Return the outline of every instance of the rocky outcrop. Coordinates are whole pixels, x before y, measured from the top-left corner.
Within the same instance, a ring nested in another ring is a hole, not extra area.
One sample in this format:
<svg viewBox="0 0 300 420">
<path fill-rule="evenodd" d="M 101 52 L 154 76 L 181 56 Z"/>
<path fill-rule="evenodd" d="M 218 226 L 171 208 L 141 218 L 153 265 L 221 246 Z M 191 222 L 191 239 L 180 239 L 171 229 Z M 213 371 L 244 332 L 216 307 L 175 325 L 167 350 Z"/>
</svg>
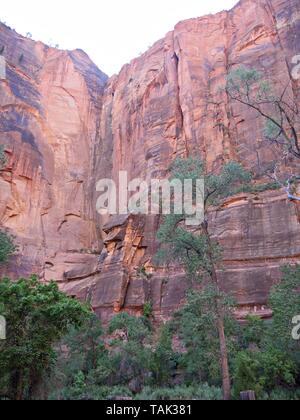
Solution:
<svg viewBox="0 0 300 420">
<path fill-rule="evenodd" d="M 124 67 L 119 75 L 108 82 L 103 102 L 102 121 L 111 120 L 111 126 L 102 127 L 101 134 L 104 145 L 113 141 L 111 176 L 117 181 L 119 170 L 127 170 L 129 180 L 138 177 L 145 179 L 165 177 L 171 161 L 177 156 L 199 155 L 206 160 L 211 168 L 217 168 L 228 159 L 238 160 L 251 170 L 257 163 L 257 147 L 263 135 L 264 123 L 255 113 L 231 101 L 222 90 L 229 72 L 239 65 L 255 67 L 276 81 L 278 90 L 291 81 L 290 95 L 299 102 L 299 81 L 291 80 L 292 58 L 299 53 L 300 37 L 300 6 L 297 0 L 243 0 L 231 11 L 181 22 L 163 39 L 158 42 L 145 54 Z M 299 221 L 299 203 L 289 201 L 283 192 L 266 192 L 258 195 L 246 195 L 230 201 L 212 215 L 212 231 L 220 239 L 225 251 L 225 271 L 220 273 L 224 289 L 234 294 L 240 305 L 240 317 L 250 309 L 269 317 L 266 301 L 271 285 L 279 279 L 281 264 L 300 260 Z M 161 320 L 167 317 L 184 301 L 187 284 L 184 274 L 177 266 L 166 271 L 153 266 L 151 258 L 156 249 L 155 234 L 159 221 L 149 216 L 135 232 L 135 244 L 132 239 L 132 220 L 124 222 L 121 229 L 124 239 L 113 239 L 117 228 L 110 225 L 106 229 L 110 239 L 102 254 L 103 270 L 96 283 L 93 304 L 99 313 L 110 313 L 112 307 L 118 310 L 122 307 L 135 312 L 141 311 L 144 303 L 151 300 L 156 317 Z M 261 146 L 258 151 L 261 164 L 273 158 L 268 148 Z M 144 266 L 150 278 L 137 273 L 140 266 Z M 102 161 L 98 161 L 99 179 L 108 171 L 101 172 Z M 106 285 L 114 283 L 111 289 Z M 128 250 L 128 242 L 132 245 Z"/>
<path fill-rule="evenodd" d="M 55 279 L 60 282 L 87 277 L 97 272 L 97 255 L 100 250 L 100 234 L 97 228 L 91 198 L 91 183 L 95 140 L 100 120 L 101 98 L 107 78 L 90 60 L 82 51 L 69 52 L 56 50 L 22 37 L 2 24 L 0 28 L 0 47 L 6 60 L 6 79 L 0 81 L 0 143 L 5 145 L 8 162 L 1 174 L 0 183 L 0 222 L 16 236 L 19 247 L 18 255 L 2 273 L 15 277 L 36 273 L 43 280 Z"/>
<path fill-rule="evenodd" d="M 0 83 L 0 142 L 5 143 L 10 162 L 1 177 L 0 219 L 18 238 L 20 253 L 7 269 L 13 277 L 37 271 L 42 280 L 57 279 L 63 290 L 72 295 L 91 300 L 96 312 L 104 319 L 125 308 L 132 313 L 141 313 L 145 302 L 151 301 L 157 320 L 165 319 L 183 302 L 188 284 L 181 267 L 160 268 L 154 266 L 152 258 L 157 248 L 156 233 L 160 220 L 153 216 L 129 216 L 101 219 L 96 213 L 96 180 L 104 178 L 118 179 L 119 170 L 127 170 L 129 179 L 140 178 L 146 179 L 167 177 L 167 168 L 176 156 L 200 155 L 210 167 L 216 169 L 227 159 L 236 159 L 249 169 L 255 165 L 258 150 L 261 163 L 273 158 L 264 146 L 256 147 L 263 134 L 263 122 L 255 113 L 231 101 L 222 89 L 228 73 L 238 65 L 256 67 L 277 81 L 277 89 L 291 81 L 290 95 L 299 102 L 299 81 L 291 79 L 292 58 L 300 53 L 300 6 L 298 0 L 242 0 L 233 10 L 182 22 L 143 55 L 124 67 L 120 73 L 108 80 L 81 51 L 62 52 L 20 37 L 2 25 L 0 32 L 0 48 L 4 44 L 7 63 L 7 80 Z M 279 266 L 287 262 L 300 261 L 300 203 L 289 201 L 283 192 L 268 192 L 238 196 L 211 212 L 212 233 L 220 240 L 225 252 L 224 271 L 219 273 L 224 289 L 234 294 L 240 305 L 240 317 L 250 309 L 269 317 L 266 301 L 270 287 L 280 276 Z"/>
</svg>

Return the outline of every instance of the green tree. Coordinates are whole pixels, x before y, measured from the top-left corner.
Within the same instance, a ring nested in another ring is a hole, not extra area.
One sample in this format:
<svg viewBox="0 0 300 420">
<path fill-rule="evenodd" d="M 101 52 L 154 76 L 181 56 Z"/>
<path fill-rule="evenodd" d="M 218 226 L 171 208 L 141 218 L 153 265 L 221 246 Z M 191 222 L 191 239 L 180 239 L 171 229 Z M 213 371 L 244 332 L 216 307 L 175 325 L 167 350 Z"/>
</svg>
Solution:
<svg viewBox="0 0 300 420">
<path fill-rule="evenodd" d="M 96 315 L 91 314 L 80 328 L 73 328 L 61 341 L 58 348 L 58 358 L 57 363 L 50 380 L 50 399 L 67 400 L 95 400 L 100 399 L 109 392 L 108 384 L 113 385 L 113 377 L 119 369 L 114 364 L 114 357 L 110 358 L 109 352 L 105 347 L 104 341 L 103 337 L 105 333 L 99 320 Z"/>
<path fill-rule="evenodd" d="M 248 322 L 243 331 L 242 338 L 242 350 L 237 356 L 235 360 L 234 373 L 234 394 L 238 397 L 240 392 L 246 389 L 250 389 L 255 391 L 258 397 L 262 397 L 266 392 L 269 393 L 280 387 L 286 387 L 290 388 L 295 386 L 297 377 L 300 372 L 300 345 L 299 340 L 294 340 L 292 335 L 293 325 L 292 321 L 294 317 L 300 315 L 300 297 L 299 293 L 300 281 L 300 266 L 285 266 L 282 271 L 283 275 L 281 281 L 272 288 L 269 300 L 269 305 L 273 312 L 273 317 L 272 321 L 267 323 L 262 320 L 255 317 L 249 317 Z"/>
<path fill-rule="evenodd" d="M 103 342 L 103 337 L 104 331 L 100 321 L 95 314 L 91 314 L 84 324 L 80 329 L 73 327 L 70 333 L 63 339 L 63 344 L 69 348 L 74 362 L 77 357 L 77 369 L 85 373 L 86 374 L 92 370 L 97 368 L 99 356 L 101 358 L 104 343 Z"/>
<path fill-rule="evenodd" d="M 17 249 L 15 243 L 14 245 L 14 240 L 13 236 L 12 236 L 4 230 L 0 230 L 0 264 L 5 263 L 6 263 L 11 256 L 15 253 L 16 249 Z"/>
<path fill-rule="evenodd" d="M 250 349 L 239 352 L 235 360 L 234 379 L 234 395 L 238 398 L 241 391 L 250 390 L 255 391 L 257 397 L 262 397 L 265 392 L 271 391 L 281 386 L 291 386 L 295 385 L 296 367 L 292 360 L 284 353 L 272 346 L 270 346 L 265 349 Z"/>
<path fill-rule="evenodd" d="M 117 338 L 111 342 L 111 349 L 115 356 L 119 357 L 119 368 L 117 378 L 119 384 L 130 384 L 130 386 L 135 393 L 138 393 L 147 381 L 150 375 L 150 365 L 152 353 L 151 346 L 152 331 L 149 320 L 143 317 L 134 317 L 124 312 L 116 315 L 111 321 L 107 332 L 112 335 L 117 334 Z"/>
<path fill-rule="evenodd" d="M 247 349 L 252 346 L 260 346 L 262 342 L 266 335 L 267 326 L 265 322 L 261 318 L 257 316 L 249 315 L 246 320 L 246 326 L 242 330 L 240 344 L 243 349 Z"/>
<path fill-rule="evenodd" d="M 300 296 L 299 292 L 300 288 L 300 265 L 294 266 L 285 266 L 282 270 L 282 280 L 272 288 L 269 300 L 269 305 L 273 311 L 273 322 L 272 322 L 269 334 L 269 339 L 270 345 L 276 346 L 277 349 L 291 357 L 298 366 L 300 373 L 300 340 L 293 339 L 292 332 L 294 326 L 292 322 L 293 318 L 300 315 Z"/>
<path fill-rule="evenodd" d="M 271 178 L 277 185 L 285 190 L 290 200 L 300 201 L 300 199 L 295 193 L 297 183 L 300 179 L 299 172 L 297 165 L 293 165 L 293 161 L 300 159 L 299 116 L 299 111 L 297 102 L 293 99 L 292 88 L 289 82 L 278 95 L 273 82 L 265 79 L 262 74 L 255 69 L 249 69 L 245 67 L 241 67 L 236 70 L 231 72 L 227 80 L 226 91 L 228 95 L 233 101 L 237 102 L 254 111 L 265 121 L 265 127 L 263 136 L 267 143 L 275 153 L 274 159 L 267 164 L 262 164 L 259 154 L 259 145 L 257 144 L 256 152 L 257 156 L 258 174 Z M 284 164 L 288 160 L 292 168 L 288 168 Z"/>
<path fill-rule="evenodd" d="M 123 312 L 113 317 L 109 325 L 108 332 L 110 335 L 118 331 L 123 333 L 125 341 L 127 342 L 131 341 L 139 343 L 143 343 L 145 339 L 149 336 L 151 331 L 149 322 L 146 318 L 142 317 L 136 317 L 132 316 L 125 312 Z"/>
<path fill-rule="evenodd" d="M 0 228 L 0 264 L 5 263 L 6 263 L 10 256 L 13 255 L 16 250 L 16 247 L 14 243 L 14 238 L 10 235 L 4 230 Z M 0 145 L 0 171 L 5 166 L 6 162 L 6 158 L 4 150 L 4 146 Z"/>
<path fill-rule="evenodd" d="M 229 75 L 227 82 L 226 90 L 229 96 L 235 101 L 255 111 L 264 119 L 266 124 L 265 137 L 270 143 L 279 147 L 285 154 L 287 153 L 295 158 L 300 159 L 299 118 L 299 114 L 298 105 L 289 93 L 291 89 L 290 82 L 285 86 L 280 94 L 277 94 L 273 82 L 264 79 L 263 75 L 255 69 L 240 67 Z"/>
<path fill-rule="evenodd" d="M 156 386 L 170 386 L 172 383 L 173 375 L 175 374 L 178 363 L 178 355 L 173 350 L 172 342 L 173 334 L 169 324 L 165 324 L 167 325 L 162 326 L 159 332 L 159 338 L 154 350 L 152 352 L 150 363 L 150 369 L 152 376 L 152 383 Z"/>
<path fill-rule="evenodd" d="M 184 345 L 186 351 L 181 355 L 180 366 L 185 373 L 186 382 L 193 384 L 208 382 L 211 385 L 220 385 L 222 379 L 220 369 L 220 346 L 218 328 L 218 320 L 215 308 L 216 293 L 216 289 L 209 284 L 200 291 L 193 290 L 188 293 L 187 303 L 179 312 L 175 314 L 174 321 L 175 329 Z M 226 341 L 229 357 L 229 361 L 232 360 L 237 350 L 235 337 L 238 336 L 238 325 L 233 316 L 233 301 L 220 292 L 218 295 L 223 310 Z"/>
<path fill-rule="evenodd" d="M 121 396 L 131 394 L 130 388 L 134 393 L 138 393 L 150 376 L 151 354 L 150 342 L 152 338 L 150 325 L 147 319 L 133 317 L 126 313 L 121 313 L 113 317 L 106 331 L 102 331 L 99 322 L 95 319 L 89 333 L 85 333 L 86 326 L 78 333 L 64 341 L 69 350 L 67 358 L 62 355 L 57 371 L 63 372 L 62 389 L 52 395 L 58 395 L 60 399 L 90 399 L 95 400 L 108 398 L 115 393 Z M 105 346 L 103 336 L 105 336 Z"/>
<path fill-rule="evenodd" d="M 6 158 L 4 149 L 3 145 L 0 145 L 0 170 L 5 166 L 6 162 Z"/>
<path fill-rule="evenodd" d="M 112 319 L 107 330 L 103 330 L 98 319 L 94 317 L 90 320 L 79 330 L 74 330 L 63 339 L 60 345 L 60 353 L 55 371 L 52 377 L 50 387 L 50 399 L 76 400 L 89 399 L 89 400 L 108 399 L 114 396 L 131 396 L 135 394 L 147 384 L 155 386 L 170 385 L 177 366 L 177 356 L 172 349 L 172 333 L 167 325 L 162 327 L 158 334 L 150 329 L 149 321 L 145 318 L 138 318 L 122 313 Z"/>
<path fill-rule="evenodd" d="M 0 283 L 0 300 L 1 312 L 7 323 L 7 340 L 0 342 L 0 365 L 1 377 L 5 379 L 3 386 L 10 398 L 14 400 L 30 399 L 35 395 L 42 381 L 43 376 L 50 372 L 56 360 L 56 354 L 53 348 L 54 344 L 64 336 L 71 326 L 80 326 L 89 313 L 88 309 L 77 301 L 68 297 L 59 291 L 56 283 L 42 284 L 33 276 L 30 280 L 22 279 L 16 282 L 12 282 L 8 279 L 3 279 Z"/>
<path fill-rule="evenodd" d="M 187 227 L 185 223 L 189 217 L 185 214 L 166 216 L 165 220 L 158 233 L 158 238 L 162 246 L 161 250 L 158 255 L 158 260 L 174 260 L 182 263 L 190 277 L 197 281 L 204 281 L 208 283 L 214 297 L 213 309 L 216 316 L 217 327 L 220 350 L 220 360 L 224 395 L 224 399 L 231 399 L 231 384 L 228 361 L 228 355 L 224 323 L 225 316 L 222 301 L 222 295 L 217 271 L 221 267 L 222 259 L 222 249 L 216 240 L 212 238 L 212 233 L 209 228 L 209 207 L 219 203 L 226 197 L 233 195 L 251 181 L 251 175 L 243 169 L 241 165 L 235 162 L 228 162 L 218 173 L 208 172 L 203 162 L 198 159 L 190 158 L 188 159 L 176 159 L 171 168 L 171 178 L 183 181 L 187 179 L 193 180 L 196 187 L 196 180 L 204 179 L 205 190 L 199 192 L 203 195 L 204 209 L 204 221 L 193 229 Z M 198 193 L 194 187 L 194 193 Z"/>
</svg>

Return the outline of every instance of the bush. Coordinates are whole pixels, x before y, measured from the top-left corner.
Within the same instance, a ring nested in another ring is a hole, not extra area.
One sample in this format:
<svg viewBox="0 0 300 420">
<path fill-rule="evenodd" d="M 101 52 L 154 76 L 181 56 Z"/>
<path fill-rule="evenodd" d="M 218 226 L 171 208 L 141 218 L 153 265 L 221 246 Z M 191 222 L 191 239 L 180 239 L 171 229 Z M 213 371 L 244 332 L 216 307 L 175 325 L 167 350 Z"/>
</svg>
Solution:
<svg viewBox="0 0 300 420">
<path fill-rule="evenodd" d="M 292 321 L 293 317 L 300 313 L 300 297 L 298 292 L 300 284 L 300 267 L 296 265 L 284 267 L 282 280 L 272 288 L 269 300 L 269 305 L 273 312 L 273 318 L 271 322 L 267 323 L 255 317 L 249 317 L 247 325 L 243 328 L 240 343 L 243 350 L 239 352 L 234 362 L 234 393 L 235 397 L 239 397 L 239 392 L 247 390 L 254 390 L 259 398 L 268 395 L 270 399 L 277 396 L 272 394 L 272 389 L 282 394 L 285 386 L 287 391 L 295 385 L 299 376 L 300 369 L 300 342 L 292 339 L 292 330 L 293 326 Z"/>
<path fill-rule="evenodd" d="M 222 400 L 223 398 L 222 392 L 221 388 L 211 387 L 207 384 L 202 384 L 202 385 L 190 387 L 184 386 L 180 386 L 173 388 L 156 388 L 145 387 L 142 393 L 138 395 L 135 399 L 138 400 L 146 400 L 169 401 L 173 401 L 180 400 L 178 401 L 199 400 Z"/>
<path fill-rule="evenodd" d="M 151 317 L 153 313 L 153 308 L 151 302 L 146 302 L 143 308 L 143 316 L 146 318 L 151 318 Z"/>
<path fill-rule="evenodd" d="M 59 291 L 57 283 L 41 284 L 35 276 L 30 279 L 21 279 L 15 283 L 7 279 L 3 279 L 0 283 L 0 301 L 1 313 L 7 320 L 7 339 L 0 342 L 0 363 L 1 379 L 5 377 L 5 381 L 1 383 L 2 388 L 6 395 L 15 400 L 30 399 L 40 392 L 42 378 L 48 376 L 54 365 L 57 355 L 53 347 L 68 331 L 71 326 L 80 326 L 89 313 L 88 309 L 77 301 L 68 297 Z"/>
<path fill-rule="evenodd" d="M 287 401 L 294 400 L 292 401 L 300 400 L 300 389 L 288 390 L 284 388 L 277 388 L 272 391 L 268 394 L 266 393 L 262 396 L 261 400 L 280 401 Z"/>
<path fill-rule="evenodd" d="M 169 325 L 166 325 L 161 328 L 158 342 L 154 350 L 151 355 L 150 366 L 150 370 L 152 374 L 152 379 L 151 383 L 158 386 L 163 386 L 170 385 L 175 374 L 178 362 L 178 355 L 173 351 L 172 344 L 172 335 Z"/>
<path fill-rule="evenodd" d="M 132 399 L 133 396 L 131 392 L 127 387 L 123 386 L 113 386 L 113 387 L 102 385 L 104 386 L 99 386 L 93 385 L 88 383 L 83 373 L 81 372 L 77 372 L 79 373 L 75 376 L 73 384 L 69 386 L 62 389 L 53 391 L 50 395 L 48 399 L 51 400 L 76 401 L 90 400 L 94 401 L 111 400 L 120 400 L 125 398 Z"/>
<path fill-rule="evenodd" d="M 219 338 L 217 326 L 217 318 L 212 309 L 214 305 L 215 297 L 215 291 L 210 287 L 206 286 L 200 291 L 192 291 L 188 293 L 187 303 L 175 316 L 174 323 L 174 327 L 186 350 L 181 356 L 179 362 L 180 368 L 184 371 L 186 383 L 190 385 L 206 382 L 210 385 L 217 386 L 221 385 Z M 230 359 L 234 357 L 236 350 L 236 339 L 238 325 L 232 314 L 232 300 L 221 293 L 222 305 L 225 315 L 225 330 L 227 339 L 227 343 Z"/>
<path fill-rule="evenodd" d="M 106 397 L 106 400 L 117 400 L 121 398 L 133 398 L 133 395 L 131 391 L 125 386 L 118 386 L 110 388 L 109 392 Z"/>
<path fill-rule="evenodd" d="M 240 339 L 242 348 L 246 349 L 253 345 L 260 346 L 262 342 L 266 335 L 267 327 L 266 323 L 260 318 L 256 316 L 248 316 L 246 320 L 247 320 L 246 326 L 242 326 L 241 329 Z"/>
<path fill-rule="evenodd" d="M 135 341 L 142 344 L 149 335 L 151 331 L 149 322 L 146 318 L 142 317 L 138 318 L 130 315 L 124 312 L 117 315 L 111 320 L 108 330 L 108 333 L 111 334 L 115 333 L 117 331 L 122 331 L 127 341 Z"/>
<path fill-rule="evenodd" d="M 234 378 L 234 397 L 239 398 L 240 392 L 247 390 L 252 390 L 256 392 L 257 397 L 261 397 L 264 393 L 272 390 L 280 385 L 286 385 L 288 386 L 295 385 L 295 381 L 296 367 L 294 363 L 278 350 L 274 349 L 269 349 L 264 351 L 252 351 L 248 350 L 238 353 L 235 361 Z"/>
<path fill-rule="evenodd" d="M 0 231 L 0 264 L 2 263 L 6 263 L 11 256 L 15 253 L 16 249 L 16 247 L 14 243 L 14 238 L 5 231 L 1 230 Z"/>
<path fill-rule="evenodd" d="M 9 257 L 16 251 L 16 247 L 14 243 L 14 238 L 5 231 L 0 229 L 0 264 L 2 263 L 6 263 Z M 4 167 L 7 161 L 5 154 L 3 145 L 0 145 L 0 170 Z"/>
<path fill-rule="evenodd" d="M 58 399 L 97 400 L 114 400 L 134 397 L 138 400 L 222 400 L 218 338 L 216 327 L 216 318 L 211 310 L 212 299 L 215 295 L 212 289 L 205 287 L 200 291 L 191 291 L 188 295 L 187 303 L 175 316 L 172 322 L 161 327 L 161 331 L 153 331 L 149 319 L 145 317 L 136 318 L 126 313 L 120 313 L 112 319 L 107 330 L 103 330 L 96 316 L 80 331 L 76 331 L 64 342 L 69 351 L 63 350 L 57 364 L 57 377 L 52 386 Z M 299 295 L 295 291 L 299 289 L 300 271 L 299 266 L 285 268 L 282 281 L 271 290 L 270 306 L 274 313 L 273 322 L 265 322 L 257 317 L 248 317 L 246 326 L 238 326 L 232 315 L 232 300 L 222 295 L 225 311 L 225 327 L 232 375 L 234 396 L 239 400 L 241 391 L 254 390 L 258 399 L 281 400 L 293 400 L 299 398 L 299 391 L 294 389 L 297 385 L 297 375 L 299 376 L 299 343 L 291 339 L 292 317 L 300 312 Z M 177 354 L 173 349 L 173 339 L 175 334 L 186 350 Z"/>
<path fill-rule="evenodd" d="M 283 275 L 281 282 L 274 286 L 270 295 L 269 304 L 273 312 L 273 320 L 271 326 L 270 333 L 268 338 L 270 343 L 285 354 L 289 355 L 295 362 L 300 370 L 300 342 L 292 338 L 292 330 L 294 326 L 292 321 L 295 316 L 300 315 L 300 296 L 299 292 L 300 288 L 300 265 L 296 265 L 294 266 L 287 266 L 282 269 Z"/>
<path fill-rule="evenodd" d="M 4 167 L 7 161 L 5 154 L 3 145 L 0 145 L 0 170 Z M 0 54 L 1 56 L 1 52 Z"/>
</svg>

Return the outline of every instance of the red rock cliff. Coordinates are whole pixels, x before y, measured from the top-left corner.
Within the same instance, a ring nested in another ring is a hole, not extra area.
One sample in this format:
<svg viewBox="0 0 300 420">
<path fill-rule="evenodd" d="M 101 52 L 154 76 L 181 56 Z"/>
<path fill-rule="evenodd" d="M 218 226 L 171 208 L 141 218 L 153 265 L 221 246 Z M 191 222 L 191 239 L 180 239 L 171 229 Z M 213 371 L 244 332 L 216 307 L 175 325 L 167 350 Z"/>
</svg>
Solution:
<svg viewBox="0 0 300 420">
<path fill-rule="evenodd" d="M 8 81 L 0 83 L 0 140 L 7 145 L 10 163 L 1 176 L 0 220 L 16 234 L 21 245 L 19 255 L 8 269 L 15 276 L 36 270 L 42 279 L 56 278 L 65 292 L 84 298 L 90 296 L 95 309 L 104 319 L 124 308 L 137 314 L 146 302 L 151 300 L 157 320 L 168 316 L 183 302 L 187 285 L 184 274 L 177 266 L 167 272 L 152 265 L 151 259 L 156 249 L 155 235 L 160 220 L 154 217 L 117 217 L 101 221 L 95 210 L 95 184 L 98 179 L 110 177 L 117 179 L 119 170 L 127 170 L 130 178 L 142 177 L 146 179 L 166 176 L 166 169 L 176 156 L 196 154 L 206 159 L 209 165 L 216 168 L 225 160 L 234 158 L 250 168 L 256 157 L 255 143 L 263 136 L 263 121 L 254 113 L 233 103 L 220 91 L 230 70 L 242 64 L 258 68 L 282 84 L 290 79 L 292 57 L 300 53 L 300 5 L 298 0 L 242 0 L 233 10 L 182 22 L 146 53 L 123 68 L 119 75 L 107 81 L 82 52 L 60 52 L 21 38 L 1 25 L 0 43 L 6 46 L 5 55 L 8 62 Z M 211 215 L 213 232 L 225 248 L 225 271 L 220 273 L 224 289 L 234 294 L 243 310 L 253 309 L 267 314 L 265 306 L 270 287 L 279 277 L 279 266 L 287 262 L 300 261 L 300 207 L 280 192 L 266 192 L 261 194 L 239 196 Z M 292 80 L 291 94 L 299 102 L 299 82 Z M 140 276 L 137 267 L 145 266 L 152 276 Z M 261 160 L 271 159 L 267 151 L 261 149 Z M 101 251 L 100 262 L 95 254 Z"/>
<path fill-rule="evenodd" d="M 8 159 L 8 164 L 0 177 L 0 220 L 17 238 L 20 253 L 12 261 L 6 272 L 16 277 L 36 272 L 44 281 L 54 278 L 59 282 L 75 278 L 82 278 L 97 270 L 97 257 L 91 253 L 100 249 L 99 240 L 91 199 L 91 184 L 95 139 L 98 130 L 103 88 L 107 78 L 96 67 L 82 51 L 66 52 L 49 48 L 44 45 L 22 37 L 1 24 L 0 29 L 0 43 L 6 62 L 6 80 L 0 81 L 0 142 L 5 145 Z"/>
</svg>

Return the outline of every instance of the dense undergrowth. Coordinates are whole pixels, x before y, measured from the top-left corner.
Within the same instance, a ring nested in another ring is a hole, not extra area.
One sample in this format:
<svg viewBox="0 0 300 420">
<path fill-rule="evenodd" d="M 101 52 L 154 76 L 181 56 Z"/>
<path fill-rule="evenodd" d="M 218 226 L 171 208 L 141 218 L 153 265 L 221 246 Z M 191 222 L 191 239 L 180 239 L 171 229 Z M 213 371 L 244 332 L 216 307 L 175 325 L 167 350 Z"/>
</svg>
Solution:
<svg viewBox="0 0 300 420">
<path fill-rule="evenodd" d="M 209 310 L 210 300 L 209 291 L 190 292 L 186 304 L 168 324 L 162 326 L 159 333 L 153 328 L 148 306 L 146 310 L 147 316 L 136 318 L 124 313 L 116 315 L 105 329 L 87 307 L 60 293 L 56 284 L 42 285 L 34 278 L 13 283 L 5 279 L 0 284 L 0 308 L 8 323 L 8 340 L 0 342 L 0 393 L 2 398 L 15 399 L 102 400 L 134 399 L 139 400 L 222 400 L 221 379 L 216 321 Z M 273 322 L 266 322 L 251 316 L 243 327 L 237 323 L 232 315 L 232 308 L 229 298 L 226 322 L 226 333 L 229 352 L 231 379 L 233 387 L 232 398 L 238 399 L 241 391 L 253 389 L 259 399 L 284 400 L 300 399 L 300 350 L 299 341 L 292 339 L 293 317 L 300 312 L 299 295 L 294 292 L 300 285 L 300 267 L 285 267 L 281 282 L 272 289 L 269 303 L 274 312 Z"/>
</svg>

